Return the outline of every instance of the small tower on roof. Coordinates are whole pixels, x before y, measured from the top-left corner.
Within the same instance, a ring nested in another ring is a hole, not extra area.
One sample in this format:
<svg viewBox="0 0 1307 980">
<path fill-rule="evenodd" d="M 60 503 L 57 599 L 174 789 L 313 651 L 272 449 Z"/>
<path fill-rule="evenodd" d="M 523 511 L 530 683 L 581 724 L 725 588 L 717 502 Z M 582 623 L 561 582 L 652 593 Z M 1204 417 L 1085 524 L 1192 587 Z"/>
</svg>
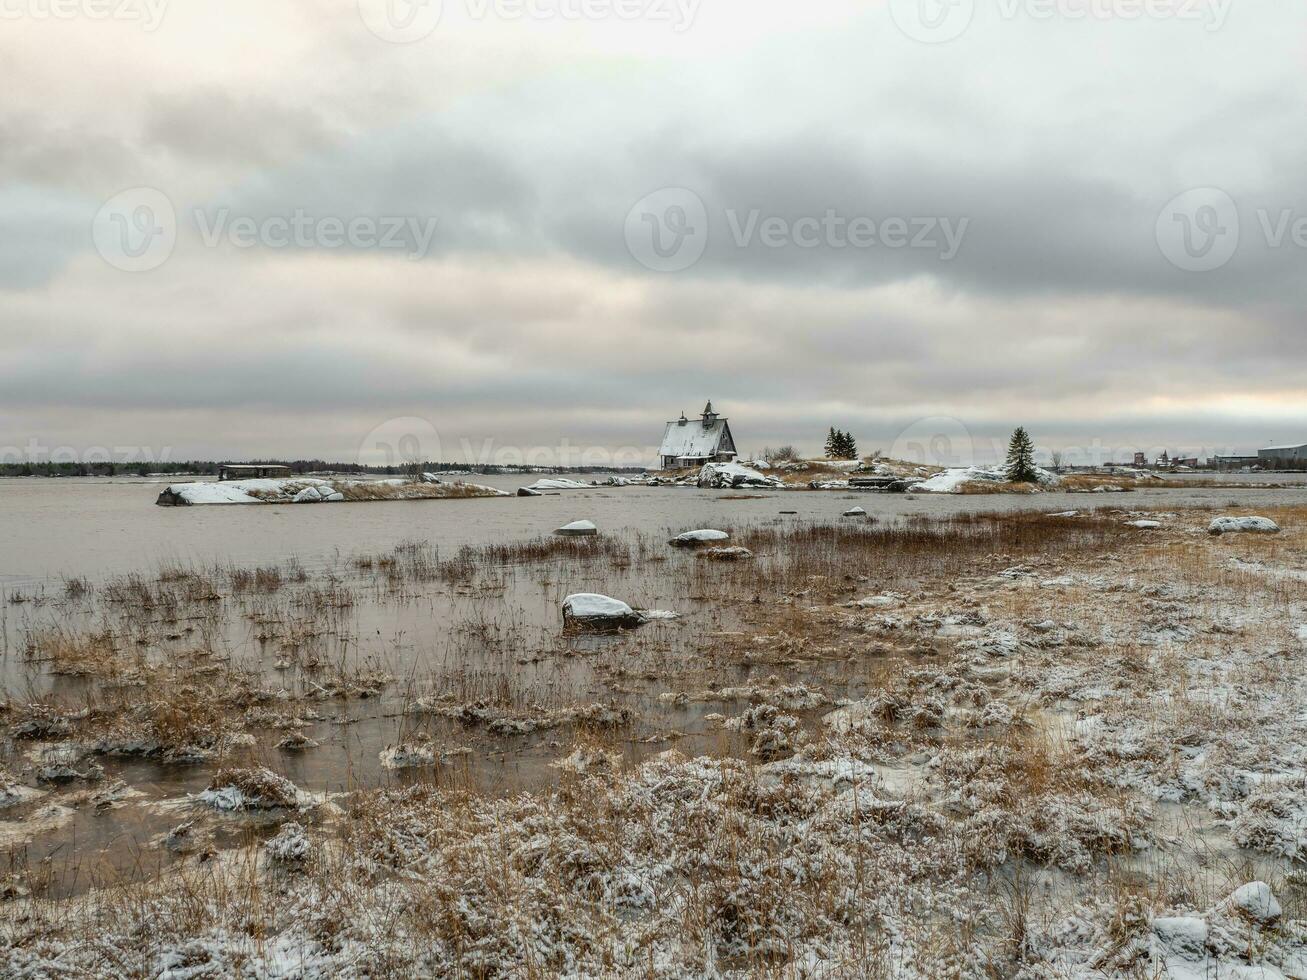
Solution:
<svg viewBox="0 0 1307 980">
<path fill-rule="evenodd" d="M 706 404 L 705 408 L 702 414 L 702 421 L 705 428 L 710 427 L 716 423 L 718 416 L 713 409 L 710 399 Z"/>
</svg>

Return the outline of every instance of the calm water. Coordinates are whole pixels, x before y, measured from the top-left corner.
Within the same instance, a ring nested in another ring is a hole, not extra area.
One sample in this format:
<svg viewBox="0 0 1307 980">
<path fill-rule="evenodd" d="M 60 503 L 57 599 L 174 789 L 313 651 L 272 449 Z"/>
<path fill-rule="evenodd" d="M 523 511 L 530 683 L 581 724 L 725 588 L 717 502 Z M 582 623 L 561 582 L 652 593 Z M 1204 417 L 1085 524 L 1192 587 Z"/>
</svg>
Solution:
<svg viewBox="0 0 1307 980">
<path fill-rule="evenodd" d="M 22 586 L 69 574 L 99 579 L 106 575 L 152 568 L 165 559 L 197 563 L 268 564 L 295 557 L 310 567 L 339 555 L 386 551 L 404 540 L 427 539 L 443 551 L 463 545 L 534 537 L 576 519 L 591 519 L 608 532 L 632 528 L 649 532 L 781 519 L 781 510 L 796 511 L 791 520 L 834 520 L 854 502 L 882 519 L 909 514 L 943 515 L 963 511 L 1025 509 L 1058 510 L 1095 507 L 1160 508 L 1194 505 L 1266 506 L 1307 500 L 1307 474 L 1229 476 L 1247 489 L 1153 490 L 1098 496 L 1051 493 L 1027 496 L 895 495 L 764 491 L 758 499 L 731 499 L 729 492 L 667 487 L 596 488 L 531 498 L 385 502 L 316 506 L 226 506 L 164 508 L 153 503 L 167 480 L 0 479 L 0 586 Z M 509 491 L 534 480 L 532 476 L 471 477 Z M 1271 481 L 1304 481 L 1293 490 L 1273 490 L 1260 486 Z"/>
<path fill-rule="evenodd" d="M 309 790 L 325 792 L 427 776 L 385 772 L 377 754 L 415 724 L 404 717 L 410 694 L 454 691 L 461 700 L 486 695 L 558 705 L 618 700 L 638 714 L 622 749 L 632 760 L 673 746 L 692 754 L 744 753 L 748 742 L 704 723 L 705 711 L 741 711 L 745 704 L 667 704 L 659 696 L 670 688 L 688 688 L 722 632 L 740 628 L 741 608 L 702 599 L 694 577 L 683 574 L 697 560 L 660 544 L 668 530 L 782 521 L 835 520 L 855 502 L 880 519 L 981 510 L 1263 506 L 1307 500 L 1307 484 L 1288 490 L 1268 489 L 1265 477 L 1244 477 L 1241 489 L 1153 490 L 1111 495 L 953 496 L 786 492 L 736 493 L 665 487 L 596 488 L 539 497 L 302 506 L 156 507 L 154 501 L 165 480 L 0 480 L 0 591 L 44 594 L 38 601 L 0 603 L 0 677 L 7 692 L 51 693 L 67 704 L 79 704 L 90 688 L 83 680 L 48 675 L 19 655 L 24 635 L 48 625 L 81 632 L 135 611 L 61 599 L 60 577 L 77 575 L 99 582 L 130 571 L 149 574 L 163 562 L 275 566 L 291 559 L 357 589 L 359 602 L 328 619 L 329 630 L 308 644 L 325 664 L 377 666 L 396 679 L 380 698 L 313 701 L 321 720 L 305 730 L 321 747 L 301 754 L 275 750 L 276 733 L 261 731 L 257 759 Z M 187 801 L 210 779 L 211 767 L 103 757 L 107 783 L 124 778 L 138 795 L 116 810 L 73 804 L 67 823 L 36 833 L 23 827 L 39 804 L 15 808 L 0 818 L 0 851 L 12 864 L 50 868 L 52 894 L 76 893 L 97 881 L 136 878 L 174 860 L 156 841 L 181 819 L 198 818 L 220 847 L 240 842 L 258 818 L 216 814 Z M 399 597 L 380 591 L 348 560 L 352 555 L 385 553 L 405 541 L 429 540 L 446 555 L 462 545 L 535 537 L 581 517 L 629 540 L 653 535 L 659 560 L 620 567 L 572 562 L 491 571 L 472 585 L 432 585 Z M 499 737 L 443 719 L 423 718 L 416 729 L 472 751 L 455 764 L 459 780 L 492 794 L 534 788 L 557 778 L 549 763 L 568 750 L 571 731 L 559 728 L 531 737 Z M 282 664 L 282 647 L 261 637 L 250 612 L 295 619 L 294 587 L 272 597 L 226 598 L 186 614 L 242 667 L 256 672 L 267 686 L 302 692 L 322 679 L 322 669 Z M 677 610 L 682 617 L 618 637 L 571 638 L 560 635 L 559 602 L 570 591 L 604 591 L 642 606 Z M 863 678 L 837 661 L 783 677 L 822 687 L 831 696 L 862 696 Z M 195 637 L 156 625 L 150 633 L 153 656 L 183 655 Z M 32 742 L 4 740 L 0 760 L 10 771 L 27 773 Z M 758 681 L 748 663 L 716 671 L 720 682 Z M 509 491 L 532 480 L 518 476 L 479 478 Z M 77 783 L 41 798 L 55 804 L 82 788 Z"/>
</svg>

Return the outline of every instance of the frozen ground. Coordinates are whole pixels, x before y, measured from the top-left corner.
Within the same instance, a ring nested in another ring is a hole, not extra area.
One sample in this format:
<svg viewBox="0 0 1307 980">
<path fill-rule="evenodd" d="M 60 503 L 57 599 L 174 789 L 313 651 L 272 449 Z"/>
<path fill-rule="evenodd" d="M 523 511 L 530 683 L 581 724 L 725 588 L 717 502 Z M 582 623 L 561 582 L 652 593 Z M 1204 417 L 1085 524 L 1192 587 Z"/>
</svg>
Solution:
<svg viewBox="0 0 1307 980">
<path fill-rule="evenodd" d="M 616 637 L 549 648 L 521 639 L 475 691 L 446 681 L 402 696 L 388 740 L 366 765 L 423 778 L 322 794 L 290 781 L 272 738 L 333 736 L 318 719 L 339 699 L 383 703 L 409 668 L 308 672 L 309 684 L 224 681 L 232 713 L 215 712 L 202 738 L 165 714 L 96 714 L 11 697 L 6 720 L 15 743 L 1 791 L 15 828 L 30 820 L 54 834 L 76 814 L 155 807 L 172 827 L 150 847 L 176 855 L 159 873 L 65 897 L 44 893 L 31 865 L 10 876 L 0 973 L 181 976 L 357 975 L 508 976 L 1307 977 L 1307 671 L 1307 510 L 1287 507 L 1258 512 L 1082 510 L 877 527 L 859 522 L 729 528 L 753 560 L 721 563 L 651 540 L 563 539 L 436 562 L 425 579 L 414 554 L 360 572 L 410 598 L 439 585 L 475 597 L 498 581 L 502 605 L 532 607 L 532 588 L 508 589 L 495 577 L 533 562 L 552 617 L 568 584 L 606 583 L 626 600 L 663 601 L 687 615 Z M 149 672 L 92 631 L 38 635 L 34 660 L 143 702 L 166 680 L 174 696 L 204 683 L 222 650 Z M 236 603 L 237 579 L 150 586 L 154 603 L 179 590 L 176 623 L 197 603 L 273 618 L 274 595 L 298 609 L 366 600 L 367 588 L 331 577 Z M 456 776 L 488 750 L 479 733 L 531 742 L 551 763 L 538 784 L 492 793 Z M 164 753 L 207 774 L 196 792 L 159 801 L 129 797 L 114 752 Z M 1279 534 L 1208 534 L 1215 516 L 1273 518 Z M 536 691 L 503 695 L 530 657 L 555 666 Z M 314 617 L 301 617 L 297 669 L 306 670 Z M 590 670 L 569 694 L 558 681 L 580 659 Z M 436 620 L 451 632 L 487 628 L 474 617 Z"/>
</svg>

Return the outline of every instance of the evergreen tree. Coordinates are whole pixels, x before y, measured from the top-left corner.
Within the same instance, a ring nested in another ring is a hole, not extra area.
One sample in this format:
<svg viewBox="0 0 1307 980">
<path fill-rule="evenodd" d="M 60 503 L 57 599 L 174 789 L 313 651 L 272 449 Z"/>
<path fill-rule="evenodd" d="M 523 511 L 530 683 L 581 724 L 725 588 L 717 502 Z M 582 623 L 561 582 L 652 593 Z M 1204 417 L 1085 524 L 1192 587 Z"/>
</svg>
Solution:
<svg viewBox="0 0 1307 980">
<path fill-rule="evenodd" d="M 1014 432 L 1010 441 L 1006 464 L 1008 480 L 1014 483 L 1030 483 L 1037 482 L 1033 456 L 1034 452 L 1033 444 L 1024 427 L 1018 427 Z"/>
<path fill-rule="evenodd" d="M 854 437 L 849 431 L 842 433 L 842 453 L 841 458 L 847 460 L 853 460 L 857 459 L 857 445 Z"/>
<path fill-rule="evenodd" d="M 839 434 L 836 429 L 832 426 L 829 431 L 825 446 L 825 454 L 826 458 L 831 459 L 838 458 L 839 444 Z"/>
</svg>

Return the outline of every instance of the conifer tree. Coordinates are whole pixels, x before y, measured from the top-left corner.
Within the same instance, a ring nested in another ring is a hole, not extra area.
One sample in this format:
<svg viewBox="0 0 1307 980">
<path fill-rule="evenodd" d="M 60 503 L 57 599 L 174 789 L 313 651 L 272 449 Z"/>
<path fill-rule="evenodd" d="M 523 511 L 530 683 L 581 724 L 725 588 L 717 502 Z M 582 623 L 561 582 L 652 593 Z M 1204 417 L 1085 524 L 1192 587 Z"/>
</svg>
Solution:
<svg viewBox="0 0 1307 980">
<path fill-rule="evenodd" d="M 1011 483 L 1032 483 L 1037 481 L 1034 463 L 1034 446 L 1024 427 L 1018 427 L 1014 432 L 1010 441 L 1006 464 L 1007 478 Z"/>
<path fill-rule="evenodd" d="M 825 454 L 826 458 L 831 459 L 837 458 L 839 447 L 839 435 L 836 429 L 832 426 L 829 431 L 825 446 Z"/>
<path fill-rule="evenodd" d="M 841 451 L 841 458 L 847 460 L 853 460 L 857 458 L 857 446 L 855 438 L 851 433 L 846 431 L 842 433 Z"/>
</svg>

